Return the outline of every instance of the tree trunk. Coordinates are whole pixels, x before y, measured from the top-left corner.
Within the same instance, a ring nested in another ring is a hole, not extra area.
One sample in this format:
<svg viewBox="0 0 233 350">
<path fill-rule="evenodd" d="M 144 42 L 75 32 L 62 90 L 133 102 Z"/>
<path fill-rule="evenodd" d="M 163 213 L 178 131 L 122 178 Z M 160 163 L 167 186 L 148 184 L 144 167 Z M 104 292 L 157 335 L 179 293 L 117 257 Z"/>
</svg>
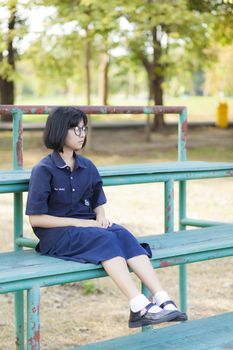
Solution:
<svg viewBox="0 0 233 350">
<path fill-rule="evenodd" d="M 5 79 L 0 78 L 1 94 L 1 104 L 11 105 L 14 104 L 14 85 L 13 81 L 8 81 Z"/>
<path fill-rule="evenodd" d="M 105 53 L 104 52 L 101 56 L 100 60 L 99 73 L 99 94 L 100 104 L 103 105 L 107 105 L 108 103 L 108 77 L 109 59 L 109 55 Z"/>
<path fill-rule="evenodd" d="M 161 33 L 161 29 L 158 25 L 152 29 L 153 45 L 153 62 L 151 82 L 150 85 L 152 90 L 151 93 L 155 105 L 163 105 L 163 92 L 162 85 L 164 77 L 163 75 L 164 73 L 164 69 L 161 63 L 162 50 L 160 34 Z M 153 126 L 153 129 L 163 129 L 165 125 L 164 118 L 163 114 L 155 114 Z"/>
<path fill-rule="evenodd" d="M 90 106 L 91 102 L 91 86 L 90 67 L 91 53 L 90 40 L 88 36 L 88 28 L 86 28 L 86 32 L 87 34 L 85 44 L 85 66 L 86 86 L 86 97 L 87 105 Z M 90 150 L 93 148 L 93 139 L 92 124 L 91 115 L 88 115 L 88 122 L 89 128 L 88 137 L 88 141 L 86 147 L 89 151 Z"/>
<path fill-rule="evenodd" d="M 90 41 L 87 34 L 85 45 L 85 66 L 86 84 L 86 97 L 87 105 L 90 105 L 91 101 L 91 88 L 90 71 Z"/>
<path fill-rule="evenodd" d="M 163 97 L 162 82 L 163 80 L 161 76 L 156 75 L 156 73 L 157 65 L 150 63 L 144 58 L 144 65 L 147 71 L 148 76 L 149 88 L 149 101 L 153 101 L 154 105 L 163 105 Z M 158 113 L 154 115 L 154 120 L 152 128 L 153 130 L 157 129 L 161 129 L 165 127 L 166 123 L 165 125 L 163 114 L 158 114 Z"/>
<path fill-rule="evenodd" d="M 153 100 L 155 105 L 163 105 L 163 94 L 161 78 L 159 77 L 154 77 L 154 78 L 151 85 L 152 85 L 152 92 Z M 163 114 L 159 113 L 158 113 L 154 115 L 153 129 L 162 129 L 165 127 L 165 123 Z"/>
<path fill-rule="evenodd" d="M 12 31 L 13 31 L 15 27 L 16 17 L 16 7 L 14 4 L 10 9 L 11 15 L 9 19 L 8 26 L 8 33 L 7 48 L 8 54 L 6 59 L 13 72 L 15 71 L 15 51 L 13 47 L 13 40 Z M 7 78 L 3 77 L 0 76 L 0 100 L 1 104 L 6 104 L 13 105 L 15 96 L 14 91 L 14 81 Z M 11 115 L 5 115 L 1 117 L 2 121 L 10 121 L 11 119 Z M 4 59 L 2 53 L 0 55 L 0 61 L 1 63 Z"/>
<path fill-rule="evenodd" d="M 154 105 L 163 105 L 163 92 L 162 85 L 164 78 L 164 68 L 161 63 L 162 49 L 157 32 L 157 27 L 152 29 L 153 41 L 153 60 L 151 63 L 148 59 L 143 53 L 140 53 L 142 62 L 147 72 L 148 77 L 149 89 L 149 100 L 152 100 L 154 103 Z M 164 118 L 163 114 L 155 114 L 154 119 L 153 126 L 153 130 L 158 129 L 163 129 L 165 126 Z"/>
</svg>

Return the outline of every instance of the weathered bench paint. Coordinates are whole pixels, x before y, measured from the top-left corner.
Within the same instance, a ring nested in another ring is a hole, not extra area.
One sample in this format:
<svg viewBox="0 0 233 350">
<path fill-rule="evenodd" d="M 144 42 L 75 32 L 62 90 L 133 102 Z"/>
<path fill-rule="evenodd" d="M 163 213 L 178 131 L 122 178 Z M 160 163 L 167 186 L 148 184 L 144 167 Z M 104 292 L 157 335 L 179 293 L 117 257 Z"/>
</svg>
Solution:
<svg viewBox="0 0 233 350">
<path fill-rule="evenodd" d="M 101 265 L 85 264 L 78 263 L 41 255 L 30 249 L 31 250 L 22 250 L 0 254 L 0 293 L 27 291 L 27 349 L 40 349 L 40 316 L 39 312 L 40 304 L 40 287 L 48 286 L 103 277 L 107 275 Z M 154 268 L 161 268 L 169 266 L 181 265 L 189 263 L 230 256 L 233 255 L 233 224 L 226 224 L 224 225 L 194 230 L 180 231 L 173 234 L 141 237 L 139 241 L 148 242 L 151 246 L 153 255 L 151 261 Z"/>
<path fill-rule="evenodd" d="M 173 162 L 155 163 L 133 164 L 128 164 L 97 167 L 103 180 L 104 186 L 110 186 L 134 184 L 160 182 L 165 182 L 170 180 L 179 181 L 213 178 L 229 177 L 233 177 L 233 163 L 221 162 L 179 161 Z M 6 193 L 27 191 L 31 172 L 29 168 L 22 170 L 3 170 L 0 174 L 0 193 Z"/>
<path fill-rule="evenodd" d="M 113 113 L 136 114 L 141 113 L 145 114 L 158 113 L 178 113 L 178 162 L 159 164 L 119 166 L 113 167 L 105 167 L 100 170 L 105 185 L 119 185 L 154 182 L 164 182 L 165 196 L 165 232 L 170 233 L 174 232 L 173 217 L 174 206 L 173 201 L 173 191 L 174 181 L 179 181 L 179 227 L 182 231 L 187 225 L 200 226 L 212 226 L 211 231 L 215 232 L 214 225 L 219 226 L 219 222 L 189 219 L 186 215 L 186 180 L 205 178 L 212 178 L 233 176 L 233 165 L 228 163 L 220 163 L 186 162 L 187 111 L 185 107 L 168 107 L 162 106 L 142 107 L 87 106 L 79 106 L 85 113 L 109 114 Z M 14 243 L 15 255 L 25 246 L 34 247 L 35 242 L 23 237 L 23 219 L 22 192 L 27 190 L 30 171 L 21 172 L 23 165 L 23 129 L 22 118 L 23 114 L 47 114 L 53 106 L 0 106 L 0 114 L 13 113 L 13 160 L 14 172 L 1 172 L 2 178 L 0 182 L 0 193 L 14 192 Z M 27 291 L 27 349 L 40 350 L 39 329 L 40 288 L 43 285 L 38 284 L 40 279 L 54 279 L 53 284 L 58 284 L 56 273 L 50 276 L 38 277 Z M 152 261 L 156 268 L 155 261 L 163 263 L 156 267 L 163 267 L 180 264 L 180 298 L 181 308 L 184 312 L 186 308 L 186 283 L 185 262 L 192 262 L 201 260 L 226 256 L 231 253 L 231 248 L 226 246 L 217 246 L 219 247 L 208 251 L 208 256 L 205 250 L 197 251 L 192 258 L 187 259 L 187 255 L 166 257 L 166 262 L 162 258 Z M 27 270 L 28 278 L 22 280 L 22 285 L 18 287 L 15 300 L 16 320 L 16 345 L 18 350 L 24 350 L 24 341 L 23 292 L 25 281 L 33 281 L 29 278 L 32 274 L 31 266 L 20 266 Z M 5 285 L 12 288 L 17 287 L 8 280 Z M 204 242 L 198 242 L 203 249 Z M 225 237 L 227 243 L 231 237 Z M 192 246 L 197 246 L 195 241 Z M 70 271 L 65 276 L 70 276 Z M 59 281 L 62 275 L 58 275 Z"/>
<path fill-rule="evenodd" d="M 14 252 L 0 253 L 0 293 L 12 292 L 12 291 L 29 289 L 36 285 L 41 287 L 64 283 L 85 280 L 107 276 L 102 265 L 84 264 L 71 261 L 67 261 L 39 254 L 34 250 L 21 250 Z M 153 254 L 151 261 L 154 268 L 160 268 L 178 265 L 229 256 L 233 256 L 233 224 L 226 224 L 224 225 L 193 230 L 180 231 L 167 235 L 152 235 L 138 238 L 140 242 L 146 242 L 150 244 Z"/>
<path fill-rule="evenodd" d="M 12 170 L 10 171 L 2 171 L 0 179 L 0 192 L 4 193 L 9 192 L 14 192 L 15 201 L 14 202 L 15 212 L 19 215 L 14 215 L 15 219 L 15 252 L 7 253 L 0 256 L 0 259 L 4 258 L 4 261 L 12 262 L 10 270 L 6 271 L 2 271 L 2 282 L 0 285 L 0 293 L 12 291 L 17 291 L 16 300 L 16 306 L 19 310 L 17 314 L 17 328 L 20 332 L 16 339 L 21 339 L 18 349 L 23 349 L 22 344 L 22 322 L 23 318 L 21 312 L 23 309 L 23 290 L 27 289 L 27 315 L 28 319 L 27 326 L 27 338 L 28 349 L 39 349 L 39 319 L 40 289 L 42 286 L 82 280 L 92 278 L 102 277 L 106 274 L 100 267 L 96 268 L 92 267 L 87 271 L 79 270 L 79 266 L 75 263 L 75 271 L 63 271 L 64 266 L 71 268 L 72 262 L 67 262 L 59 261 L 59 269 L 51 270 L 56 267 L 49 262 L 49 272 L 47 267 L 48 263 L 47 259 L 59 260 L 51 258 L 39 256 L 35 251 L 19 251 L 22 246 L 34 247 L 36 242 L 23 237 L 22 230 L 22 191 L 27 191 L 30 177 L 30 170 Z M 109 186 L 155 182 L 165 182 L 165 232 L 173 232 L 173 189 L 174 181 L 179 181 L 184 185 L 186 180 L 202 178 L 230 177 L 233 176 L 233 164 L 229 163 L 187 162 L 172 162 L 161 164 L 135 164 L 119 166 L 100 167 L 99 169 L 105 185 Z M 152 259 L 153 267 L 164 267 L 172 265 L 181 265 L 183 268 L 185 263 L 233 255 L 231 247 L 222 247 L 222 240 L 219 249 L 209 251 L 196 252 L 193 256 L 187 254 L 180 256 L 173 255 L 169 256 L 165 254 L 164 258 Z M 184 285 L 181 285 L 181 301 L 183 301 L 183 311 L 186 307 L 185 290 Z M 186 226 L 194 220 L 185 217 L 185 209 L 180 216 L 180 222 L 186 219 Z M 37 276 L 35 272 L 39 269 L 41 273 L 43 265 L 46 269 L 48 275 Z M 200 249 L 200 244 L 204 247 L 203 241 L 197 246 L 197 242 L 193 242 L 189 247 L 191 252 L 194 246 Z M 199 220 L 199 225 L 219 225 L 219 223 L 203 222 Z M 167 241 L 163 234 L 164 242 L 174 244 L 173 239 L 173 235 L 169 235 L 169 240 Z M 185 208 L 185 198 L 183 198 L 181 207 Z M 185 238 L 192 237 L 185 232 Z M 18 272 L 13 276 L 9 271 Z M 12 279 L 4 280 L 4 276 Z M 183 240 L 182 233 L 178 234 Z M 183 276 L 183 283 L 187 282 Z M 7 266 L 2 264 L 3 269 Z M 16 269 L 17 265 L 21 270 Z M 29 258 L 33 258 L 34 263 Z M 225 239 L 229 240 L 230 236 Z M 156 244 L 155 240 L 152 245 Z M 89 267 L 85 264 L 85 268 Z M 148 238 L 149 241 L 152 237 Z"/>
<path fill-rule="evenodd" d="M 70 349 L 71 350 L 225 350 L 233 349 L 233 334 L 232 330 L 233 318 L 233 314 L 232 312 L 197 320 L 191 321 L 178 324 L 148 331 L 118 338 L 77 347 Z"/>
</svg>

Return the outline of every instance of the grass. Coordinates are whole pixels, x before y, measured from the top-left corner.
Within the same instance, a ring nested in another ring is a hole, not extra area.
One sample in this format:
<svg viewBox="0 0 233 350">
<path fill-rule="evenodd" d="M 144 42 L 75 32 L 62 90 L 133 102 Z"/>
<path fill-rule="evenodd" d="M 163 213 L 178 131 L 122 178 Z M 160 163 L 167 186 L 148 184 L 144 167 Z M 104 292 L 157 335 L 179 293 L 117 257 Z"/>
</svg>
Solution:
<svg viewBox="0 0 233 350">
<path fill-rule="evenodd" d="M 176 133 L 170 134 L 163 134 L 153 133 L 151 142 L 146 142 L 143 133 L 138 130 L 130 130 L 121 131 L 97 130 L 94 132 L 93 145 L 93 150 L 84 149 L 84 155 L 90 158 L 98 165 L 104 165 L 130 163 L 157 162 L 173 161 L 177 160 Z M 227 131 L 220 131 L 214 128 L 209 129 L 207 128 L 203 130 L 190 132 L 188 139 L 188 160 L 196 160 L 233 162 L 233 157 L 231 136 L 232 134 L 231 129 Z M 47 153 L 43 145 L 41 132 L 32 132 L 24 131 L 24 165 L 26 168 L 31 167 Z M 0 169 L 8 169 L 12 168 L 12 141 L 10 132 L 0 133 L 0 156 L 1 160 Z M 201 136 L 205 143 L 199 143 L 199 139 L 196 140 L 196 134 Z M 227 138 L 228 144 L 224 143 Z M 207 143 L 212 140 L 211 144 Z"/>
<path fill-rule="evenodd" d="M 192 122 L 203 122 L 205 121 L 216 122 L 217 107 L 220 99 L 216 96 L 188 96 L 186 97 L 178 97 L 174 98 L 170 97 L 165 97 L 164 105 L 171 106 L 186 106 L 188 110 L 188 119 Z M 29 105 L 86 105 L 84 98 L 70 101 L 63 96 L 55 97 L 30 97 L 17 99 L 16 104 Z M 147 105 L 147 100 L 140 98 L 128 97 L 127 100 L 125 96 L 115 96 L 110 98 L 109 105 Z M 92 118 L 95 121 L 141 120 L 145 120 L 145 116 L 127 115 L 100 115 L 93 115 Z M 23 118 L 23 122 L 44 122 L 47 116 L 33 115 L 33 117 L 26 114 Z M 233 121 L 233 97 L 228 97 L 224 100 L 228 103 L 228 117 L 230 121 Z M 165 119 L 172 122 L 177 120 L 177 116 L 173 115 L 167 115 Z M 93 98 L 91 105 L 99 105 L 99 101 Z"/>
<path fill-rule="evenodd" d="M 187 106 L 188 111 L 189 121 L 209 121 L 213 122 L 216 120 L 217 108 L 220 101 L 217 96 L 186 96 L 188 97 L 172 98 L 166 98 L 166 105 L 180 105 Z M 226 102 L 228 106 L 229 120 L 233 121 L 233 97 L 227 97 L 224 102 Z"/>
<path fill-rule="evenodd" d="M 191 160 L 206 160 L 216 162 L 222 161 L 225 162 L 233 162 L 233 153 L 231 148 L 221 147 L 198 147 L 194 149 L 188 149 L 188 159 Z"/>
</svg>

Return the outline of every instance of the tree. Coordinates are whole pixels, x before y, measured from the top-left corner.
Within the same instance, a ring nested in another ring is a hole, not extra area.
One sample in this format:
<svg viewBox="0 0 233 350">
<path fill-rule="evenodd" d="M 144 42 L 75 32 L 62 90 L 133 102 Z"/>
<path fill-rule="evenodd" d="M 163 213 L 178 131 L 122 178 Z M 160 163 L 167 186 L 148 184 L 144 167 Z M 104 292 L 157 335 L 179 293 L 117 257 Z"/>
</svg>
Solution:
<svg viewBox="0 0 233 350">
<path fill-rule="evenodd" d="M 101 67 L 99 73 L 99 87 L 101 92 L 102 100 L 107 103 L 107 77 L 109 62 L 109 49 L 112 44 L 108 37 L 115 25 L 112 19 L 112 9 L 110 4 L 104 3 L 94 0 L 85 1 L 75 0 L 68 0 L 64 2 L 60 0 L 52 1 L 48 1 L 38 0 L 36 4 L 49 6 L 52 5 L 56 7 L 56 13 L 51 20 L 46 24 L 50 27 L 59 27 L 59 31 L 64 30 L 64 35 L 56 35 L 54 30 L 52 35 L 58 46 L 62 43 L 62 51 L 66 51 L 66 58 L 70 66 L 74 64 L 77 70 L 77 65 L 79 65 L 81 71 L 86 72 L 83 79 L 86 84 L 86 103 L 91 105 L 91 91 L 93 88 L 92 77 L 95 76 L 91 67 L 99 68 L 99 65 L 96 66 L 96 62 L 101 62 Z M 70 45 L 73 45 L 74 51 L 70 56 L 70 50 L 65 49 Z M 65 34 L 65 29 L 70 25 L 71 30 Z M 45 51 L 50 52 L 53 50 L 47 47 Z M 45 29 L 43 36 L 48 36 Z"/>
<path fill-rule="evenodd" d="M 13 46 L 13 42 L 16 19 L 16 3 L 9 3 L 9 14 L 7 22 L 7 26 L 6 31 L 1 33 L 2 39 L 3 44 L 1 48 L 0 55 L 1 70 L 0 75 L 0 104 L 14 104 L 14 84 L 15 62 L 15 58 L 16 52 Z"/>
<path fill-rule="evenodd" d="M 215 51 L 217 55 L 217 59 L 215 63 L 206 71 L 206 76 L 204 88 L 205 90 L 205 94 L 209 95 L 214 94 L 216 95 L 221 93 L 221 95 L 223 94 L 226 96 L 233 95 L 233 82 L 232 78 L 233 64 L 232 56 L 233 58 L 233 44 L 224 47 L 220 47 L 220 45 L 215 45 Z"/>
<path fill-rule="evenodd" d="M 229 22 L 226 20 L 229 16 L 231 6 L 218 1 L 205 1 L 201 2 L 197 1 L 175 0 L 166 1 L 158 0 L 136 0 L 132 2 L 125 0 L 121 11 L 121 15 L 131 26 L 131 30 L 124 34 L 127 38 L 128 49 L 131 54 L 132 60 L 137 60 L 145 68 L 148 77 L 149 93 L 150 97 L 156 105 L 163 105 L 163 88 L 164 82 L 176 73 L 177 65 L 181 64 L 186 68 L 193 72 L 202 70 L 202 67 L 211 59 L 209 48 L 215 40 L 222 38 L 220 34 L 216 35 L 223 28 L 223 24 L 230 26 Z M 154 128 L 162 128 L 164 125 L 163 115 L 159 115 L 154 117 Z M 214 18 L 212 11 L 207 11 L 212 5 L 217 14 Z M 205 3 L 205 9 L 201 6 L 196 5 Z M 218 22 L 218 14 L 223 20 Z M 226 37 L 230 40 L 230 34 Z"/>
<path fill-rule="evenodd" d="M 206 14 L 209 16 L 209 20 L 208 27 L 209 27 L 211 36 L 214 41 L 223 45 L 230 44 L 233 39 L 233 4 L 232 0 L 224 0 L 220 1 L 216 0 L 206 0 L 202 1 L 196 0 L 188 0 L 188 5 L 191 11 L 200 13 L 201 14 Z"/>
<path fill-rule="evenodd" d="M 26 32 L 26 28 L 25 19 L 21 17 L 18 13 L 19 2 L 14 0 L 8 2 L 8 4 L 2 5 L 1 8 L 2 16 L 0 22 L 0 36 L 1 40 L 0 51 L 0 101 L 1 104 L 14 104 L 15 96 L 15 81 L 17 76 L 16 69 L 16 61 L 19 57 L 17 47 L 17 42 L 19 43 L 23 36 Z M 4 116 L 1 120 L 9 120 L 9 116 Z"/>
<path fill-rule="evenodd" d="M 108 103 L 108 71 L 110 60 L 109 55 L 106 53 L 102 53 L 101 55 L 99 69 L 99 89 L 98 87 L 99 92 L 99 96 L 100 104 L 103 105 L 107 105 Z"/>
</svg>

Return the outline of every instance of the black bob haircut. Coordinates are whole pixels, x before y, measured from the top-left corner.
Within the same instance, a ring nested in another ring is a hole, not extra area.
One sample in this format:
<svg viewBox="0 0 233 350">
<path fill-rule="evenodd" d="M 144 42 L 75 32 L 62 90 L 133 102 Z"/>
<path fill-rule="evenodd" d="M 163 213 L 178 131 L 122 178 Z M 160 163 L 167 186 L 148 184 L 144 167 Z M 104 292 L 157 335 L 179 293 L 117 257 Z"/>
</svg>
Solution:
<svg viewBox="0 0 233 350">
<path fill-rule="evenodd" d="M 70 107 L 58 107 L 53 109 L 49 114 L 44 131 L 44 143 L 47 148 L 52 149 L 58 152 L 63 152 L 64 143 L 67 135 L 68 130 L 74 127 L 79 125 L 80 121 L 84 121 L 83 122 L 86 127 L 88 120 L 87 115 L 76 107 Z M 85 146 L 86 142 L 86 136 L 83 144 L 82 148 Z"/>
</svg>

